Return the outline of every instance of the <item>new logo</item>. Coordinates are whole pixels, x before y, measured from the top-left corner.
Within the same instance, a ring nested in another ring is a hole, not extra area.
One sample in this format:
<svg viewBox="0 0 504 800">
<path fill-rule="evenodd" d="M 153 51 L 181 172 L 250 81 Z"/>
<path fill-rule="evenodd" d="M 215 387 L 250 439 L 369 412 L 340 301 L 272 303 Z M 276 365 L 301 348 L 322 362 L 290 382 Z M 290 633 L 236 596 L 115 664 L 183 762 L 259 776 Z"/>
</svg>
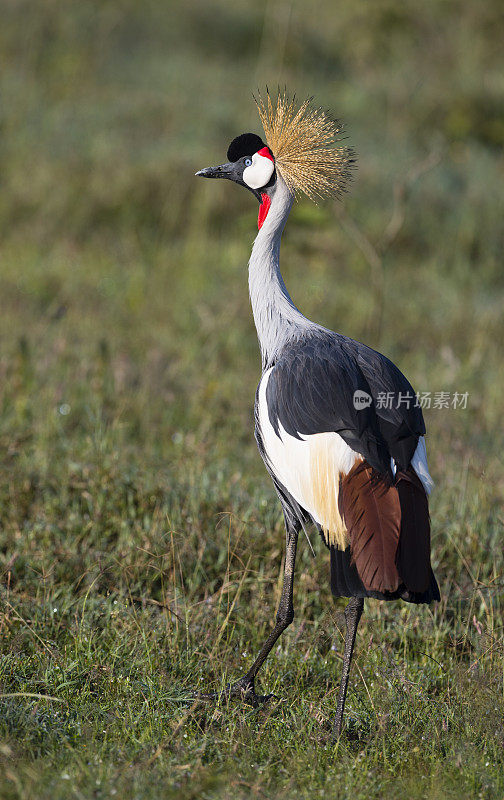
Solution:
<svg viewBox="0 0 504 800">
<path fill-rule="evenodd" d="M 356 390 L 353 395 L 353 402 L 355 410 L 362 410 L 366 408 L 371 405 L 372 401 L 372 397 L 366 392 L 362 390 Z"/>
</svg>

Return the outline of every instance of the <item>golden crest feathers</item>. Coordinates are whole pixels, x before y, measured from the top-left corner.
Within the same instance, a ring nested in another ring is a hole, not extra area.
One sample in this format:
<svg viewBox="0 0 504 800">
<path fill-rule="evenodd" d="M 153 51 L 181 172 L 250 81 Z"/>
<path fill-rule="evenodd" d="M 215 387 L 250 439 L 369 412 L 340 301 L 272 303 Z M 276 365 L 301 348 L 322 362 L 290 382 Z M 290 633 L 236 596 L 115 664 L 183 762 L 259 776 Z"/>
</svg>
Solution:
<svg viewBox="0 0 504 800">
<path fill-rule="evenodd" d="M 295 194 L 303 191 L 311 200 L 337 197 L 344 191 L 351 176 L 351 169 L 355 160 L 352 148 L 341 144 L 342 125 L 321 108 L 312 105 L 313 98 L 309 98 L 297 105 L 295 95 L 291 100 L 286 93 L 279 91 L 275 103 L 267 90 L 265 99 L 259 94 L 255 100 L 264 130 L 266 141 L 275 159 L 275 165 L 288 187 Z"/>
</svg>

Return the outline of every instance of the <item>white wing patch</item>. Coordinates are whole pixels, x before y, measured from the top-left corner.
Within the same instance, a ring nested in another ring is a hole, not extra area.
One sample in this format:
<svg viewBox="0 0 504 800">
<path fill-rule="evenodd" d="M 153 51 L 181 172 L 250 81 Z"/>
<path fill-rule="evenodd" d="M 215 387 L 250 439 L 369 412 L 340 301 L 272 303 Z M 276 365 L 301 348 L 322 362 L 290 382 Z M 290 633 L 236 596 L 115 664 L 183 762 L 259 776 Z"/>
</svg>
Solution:
<svg viewBox="0 0 504 800">
<path fill-rule="evenodd" d="M 425 436 L 420 436 L 418 442 L 416 449 L 411 460 L 411 465 L 419 478 L 427 495 L 429 495 L 434 487 L 434 483 L 429 473 L 427 462 L 425 440 Z M 393 475 L 396 475 L 397 468 L 395 460 L 391 457 L 391 467 Z"/>
<path fill-rule="evenodd" d="M 279 481 L 293 497 L 312 517 L 323 529 L 327 543 L 343 549 L 348 545 L 345 525 L 339 512 L 338 501 L 340 474 L 345 474 L 350 471 L 357 460 L 361 460 L 361 456 L 350 448 L 336 432 L 302 435 L 299 440 L 287 433 L 279 422 L 279 437 L 270 422 L 266 399 L 266 388 L 272 367 L 264 375 L 259 386 L 258 401 L 258 414 L 262 440 L 271 469 Z"/>
<path fill-rule="evenodd" d="M 288 434 L 279 421 L 279 437 L 275 432 L 269 418 L 266 397 L 266 388 L 272 367 L 262 377 L 258 394 L 258 415 L 261 434 L 269 465 L 277 479 L 322 528 L 328 544 L 345 549 L 348 543 L 346 527 L 339 512 L 338 501 L 340 475 L 346 475 L 362 456 L 351 449 L 336 431 L 302 436 L 298 439 Z M 420 436 L 411 464 L 428 495 L 434 485 L 428 470 L 424 437 Z M 395 461 L 391 459 L 392 471 L 396 472 Z"/>
<path fill-rule="evenodd" d="M 420 436 L 416 449 L 411 461 L 411 465 L 419 477 L 428 496 L 434 487 L 434 482 L 431 477 L 428 469 L 426 449 L 424 436 Z"/>
<path fill-rule="evenodd" d="M 269 181 L 275 168 L 274 163 L 271 159 L 256 152 L 252 157 L 252 164 L 244 169 L 242 177 L 247 186 L 253 189 L 258 189 L 265 186 Z"/>
</svg>

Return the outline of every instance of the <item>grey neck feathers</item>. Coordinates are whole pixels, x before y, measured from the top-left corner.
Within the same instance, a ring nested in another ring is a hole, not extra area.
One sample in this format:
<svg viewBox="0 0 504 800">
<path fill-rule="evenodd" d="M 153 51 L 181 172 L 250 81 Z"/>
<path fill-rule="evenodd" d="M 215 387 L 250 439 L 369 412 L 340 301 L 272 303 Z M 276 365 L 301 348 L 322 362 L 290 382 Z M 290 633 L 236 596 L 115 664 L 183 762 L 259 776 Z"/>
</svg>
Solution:
<svg viewBox="0 0 504 800">
<path fill-rule="evenodd" d="M 279 260 L 281 236 L 294 199 L 283 180 L 278 176 L 271 198 L 271 205 L 265 221 L 255 240 L 249 262 L 249 289 L 254 319 L 262 356 L 263 370 L 267 369 L 276 359 L 285 345 L 290 341 L 295 341 L 308 331 L 319 327 L 304 317 L 294 304 L 286 288 L 280 271 Z"/>
</svg>

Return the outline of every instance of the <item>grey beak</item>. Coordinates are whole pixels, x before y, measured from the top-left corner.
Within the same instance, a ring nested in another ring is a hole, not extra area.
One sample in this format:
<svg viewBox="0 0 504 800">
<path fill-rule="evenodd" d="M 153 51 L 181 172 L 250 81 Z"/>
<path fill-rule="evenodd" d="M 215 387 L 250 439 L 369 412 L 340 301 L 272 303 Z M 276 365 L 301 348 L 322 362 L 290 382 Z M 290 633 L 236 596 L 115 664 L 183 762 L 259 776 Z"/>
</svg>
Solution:
<svg viewBox="0 0 504 800">
<path fill-rule="evenodd" d="M 203 169 L 195 173 L 196 176 L 208 178 L 225 178 L 235 180 L 236 178 L 236 165 L 232 163 L 227 163 L 215 167 L 211 167 Z"/>
</svg>

